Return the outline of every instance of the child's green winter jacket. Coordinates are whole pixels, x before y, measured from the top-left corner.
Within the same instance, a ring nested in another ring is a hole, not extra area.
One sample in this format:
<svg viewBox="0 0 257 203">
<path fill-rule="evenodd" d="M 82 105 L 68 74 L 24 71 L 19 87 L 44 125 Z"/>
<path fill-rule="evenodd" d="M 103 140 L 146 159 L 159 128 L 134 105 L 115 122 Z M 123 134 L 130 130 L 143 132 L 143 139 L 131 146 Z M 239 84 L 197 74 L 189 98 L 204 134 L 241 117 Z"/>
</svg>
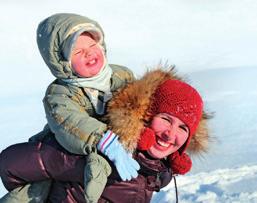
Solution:
<svg viewBox="0 0 257 203">
<path fill-rule="evenodd" d="M 77 77 L 72 70 L 70 63 L 63 56 L 62 52 L 64 43 L 68 34 L 75 27 L 82 24 L 92 24 L 101 31 L 104 37 L 104 33 L 98 23 L 85 17 L 73 14 L 56 14 L 41 22 L 37 31 L 37 41 L 40 52 L 45 62 L 53 74 L 57 79 L 48 87 L 46 94 L 43 100 L 47 119 L 49 127 L 54 134 L 58 142 L 67 150 L 73 153 L 80 154 L 88 154 L 101 137 L 101 136 L 106 129 L 106 124 L 100 121 L 101 115 L 97 115 L 87 93 L 89 88 L 78 87 L 65 82 L 63 81 L 66 79 L 76 79 Z M 128 69 L 124 67 L 116 65 L 110 65 L 112 72 L 110 84 L 111 93 L 134 79 L 132 72 Z M 102 92 L 99 92 L 99 98 L 101 101 Z M 105 50 L 105 44 L 103 39 L 102 44 Z"/>
</svg>

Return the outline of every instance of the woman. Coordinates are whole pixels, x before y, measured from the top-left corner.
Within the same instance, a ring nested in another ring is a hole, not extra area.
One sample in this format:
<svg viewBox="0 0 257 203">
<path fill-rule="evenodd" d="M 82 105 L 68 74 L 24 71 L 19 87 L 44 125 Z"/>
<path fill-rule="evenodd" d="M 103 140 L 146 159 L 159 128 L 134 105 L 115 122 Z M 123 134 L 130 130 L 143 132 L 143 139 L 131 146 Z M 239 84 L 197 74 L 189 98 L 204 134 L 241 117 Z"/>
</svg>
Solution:
<svg viewBox="0 0 257 203">
<path fill-rule="evenodd" d="M 201 97 L 197 91 L 191 86 L 183 81 L 175 75 L 174 70 L 166 71 L 159 69 L 147 73 L 143 78 L 128 85 L 116 93 L 111 101 L 108 105 L 108 111 L 107 118 L 110 129 L 120 135 L 119 140 L 128 151 L 133 152 L 133 155 L 140 165 L 139 175 L 135 178 L 129 181 L 121 181 L 115 168 L 111 162 L 112 168 L 112 174 L 109 176 L 107 184 L 98 202 L 111 202 L 115 203 L 122 202 L 150 202 L 153 191 L 158 191 L 169 183 L 173 174 L 184 174 L 190 170 L 192 165 L 191 158 L 184 152 L 187 150 L 191 153 L 200 153 L 206 150 L 209 137 L 206 125 L 207 117 L 203 112 L 203 102 Z M 86 160 L 80 156 L 76 156 L 69 153 L 59 146 L 51 135 L 51 139 L 47 139 L 42 143 L 34 143 L 32 144 L 24 143 L 12 146 L 2 152 L 0 162 L 1 166 L 0 170 L 2 179 L 4 184 L 8 190 L 12 190 L 29 182 L 50 179 L 55 179 L 48 197 L 48 202 L 85 202 L 82 185 L 84 177 L 82 166 L 88 161 L 94 161 L 93 155 Z M 108 136 L 102 138 L 97 147 L 98 151 L 104 155 L 108 155 L 108 150 L 115 150 L 115 148 L 110 149 L 108 143 L 110 138 L 116 137 L 111 131 Z M 26 157 L 30 157 L 33 167 L 26 169 L 25 164 Z M 92 174 L 86 174 L 86 177 L 98 175 L 97 170 L 91 170 Z"/>
</svg>

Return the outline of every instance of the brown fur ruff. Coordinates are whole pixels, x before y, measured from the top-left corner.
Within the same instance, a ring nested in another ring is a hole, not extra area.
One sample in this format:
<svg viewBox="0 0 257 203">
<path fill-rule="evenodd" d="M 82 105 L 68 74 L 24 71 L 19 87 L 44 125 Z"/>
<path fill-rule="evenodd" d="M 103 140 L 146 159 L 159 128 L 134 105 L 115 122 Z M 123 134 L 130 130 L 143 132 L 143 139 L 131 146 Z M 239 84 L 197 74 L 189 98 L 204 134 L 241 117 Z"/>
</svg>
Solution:
<svg viewBox="0 0 257 203">
<path fill-rule="evenodd" d="M 183 80 L 177 76 L 173 67 L 166 71 L 165 71 L 158 67 L 158 69 L 152 71 L 148 71 L 142 78 L 134 81 L 118 91 L 119 92 L 114 93 L 113 99 L 109 102 L 107 110 L 107 118 L 109 121 L 109 128 L 117 134 L 120 138 L 121 142 L 127 150 L 132 152 L 136 149 L 140 134 L 143 128 L 149 124 L 152 117 L 149 112 L 149 108 L 151 103 L 152 97 L 157 87 L 165 81 L 169 79 Z M 188 148 L 190 152 L 196 153 L 206 151 L 209 137 L 206 122 L 208 118 L 207 114 L 204 113 L 201 120 L 197 130 L 195 134 L 192 138 L 190 144 Z"/>
</svg>

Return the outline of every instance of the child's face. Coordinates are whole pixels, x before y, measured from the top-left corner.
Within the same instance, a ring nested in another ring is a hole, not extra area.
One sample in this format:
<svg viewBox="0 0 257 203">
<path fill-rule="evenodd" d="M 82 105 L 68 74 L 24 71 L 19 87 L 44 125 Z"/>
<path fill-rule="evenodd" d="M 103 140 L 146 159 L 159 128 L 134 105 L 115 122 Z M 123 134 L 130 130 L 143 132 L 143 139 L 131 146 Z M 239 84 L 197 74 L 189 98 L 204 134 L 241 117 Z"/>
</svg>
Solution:
<svg viewBox="0 0 257 203">
<path fill-rule="evenodd" d="M 156 138 L 156 142 L 148 151 L 149 155 L 150 155 L 155 158 L 161 159 L 178 150 L 186 141 L 189 136 L 189 129 L 186 124 L 176 117 L 168 114 L 162 113 L 157 115 L 153 118 L 153 119 L 150 127 L 154 130 Z"/>
<path fill-rule="evenodd" d="M 71 65 L 75 72 L 81 77 L 85 77 L 87 78 L 92 77 L 98 74 L 102 68 L 104 64 L 104 61 L 105 57 L 102 48 L 96 42 L 93 38 L 91 38 L 89 34 L 82 33 L 79 37 L 78 37 L 71 55 Z"/>
</svg>

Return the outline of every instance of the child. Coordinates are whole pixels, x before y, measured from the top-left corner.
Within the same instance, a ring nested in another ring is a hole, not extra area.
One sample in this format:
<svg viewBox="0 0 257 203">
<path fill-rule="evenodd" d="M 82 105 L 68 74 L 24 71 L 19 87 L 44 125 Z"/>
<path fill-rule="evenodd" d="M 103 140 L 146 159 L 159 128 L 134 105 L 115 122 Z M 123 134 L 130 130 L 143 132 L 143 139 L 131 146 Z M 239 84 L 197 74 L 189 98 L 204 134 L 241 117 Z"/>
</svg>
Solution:
<svg viewBox="0 0 257 203">
<path fill-rule="evenodd" d="M 173 174 L 184 174 L 190 170 L 192 165 L 191 158 L 184 152 L 189 149 L 191 152 L 198 153 L 202 152 L 206 150 L 209 137 L 206 123 L 207 119 L 206 114 L 203 114 L 203 102 L 201 96 L 194 88 L 177 77 L 173 71 L 167 71 L 158 70 L 147 73 L 142 79 L 133 82 L 117 92 L 108 105 L 108 112 L 107 117 L 109 121 L 109 126 L 111 130 L 119 133 L 119 140 L 127 150 L 133 151 L 133 157 L 137 160 L 140 165 L 139 176 L 129 181 L 121 181 L 115 168 L 110 161 L 113 169 L 112 174 L 108 177 L 108 181 L 103 193 L 97 203 L 102 203 L 109 202 L 113 203 L 144 202 L 150 202 L 153 192 L 158 191 L 165 186 L 171 181 Z M 0 160 L 1 165 L 0 169 L 2 179 L 6 186 L 14 188 L 23 184 L 27 181 L 34 181 L 51 178 L 55 180 L 51 188 L 48 201 L 65 202 L 84 202 L 83 188 L 80 186 L 83 182 L 83 167 L 86 161 L 79 156 L 71 155 L 64 152 L 55 145 L 22 143 L 10 147 L 2 152 Z M 98 150 L 105 154 L 114 149 L 108 143 L 112 138 L 116 139 L 115 133 L 106 133 L 110 136 L 103 136 L 98 144 Z M 26 157 L 30 157 L 32 152 L 36 153 L 40 160 L 33 158 L 31 160 L 33 167 L 23 172 Z M 41 159 L 44 164 L 44 168 L 48 171 L 47 175 L 39 168 Z M 18 171 L 12 166 L 13 162 L 17 164 L 16 159 L 21 160 L 18 164 Z M 51 154 L 52 160 L 47 159 L 47 154 Z M 12 160 L 13 154 L 20 155 Z M 38 173 L 37 177 L 33 176 Z M 65 161 L 65 165 L 61 164 Z M 42 146 L 42 149 L 37 146 Z"/>
<path fill-rule="evenodd" d="M 107 130 L 107 126 L 104 122 L 102 118 L 105 113 L 105 109 L 106 103 L 112 98 L 112 92 L 130 82 L 134 79 L 132 72 L 128 69 L 121 66 L 108 64 L 106 57 L 106 48 L 104 40 L 104 33 L 98 23 L 88 18 L 79 15 L 62 13 L 53 15 L 47 18 L 40 23 L 37 30 L 37 42 L 39 50 L 45 62 L 56 79 L 47 89 L 43 102 L 48 123 L 42 132 L 30 139 L 32 141 L 41 141 L 54 134 L 55 138 L 61 146 L 71 153 L 81 155 L 86 155 L 87 162 L 85 170 L 85 198 L 89 201 L 95 202 L 101 194 L 107 180 L 107 176 L 111 173 L 111 169 L 107 161 L 96 153 L 96 145 Z M 119 171 L 119 165 L 124 164 L 116 161 L 117 154 L 112 155 L 112 161 L 114 161 L 122 179 L 127 180 L 137 176 L 138 164 L 135 163 L 135 168 L 125 167 L 131 170 L 123 171 Z M 128 159 L 132 162 L 136 162 L 121 146 L 119 153 L 124 154 L 124 159 Z M 95 174 L 97 168 L 98 174 Z"/>
</svg>

